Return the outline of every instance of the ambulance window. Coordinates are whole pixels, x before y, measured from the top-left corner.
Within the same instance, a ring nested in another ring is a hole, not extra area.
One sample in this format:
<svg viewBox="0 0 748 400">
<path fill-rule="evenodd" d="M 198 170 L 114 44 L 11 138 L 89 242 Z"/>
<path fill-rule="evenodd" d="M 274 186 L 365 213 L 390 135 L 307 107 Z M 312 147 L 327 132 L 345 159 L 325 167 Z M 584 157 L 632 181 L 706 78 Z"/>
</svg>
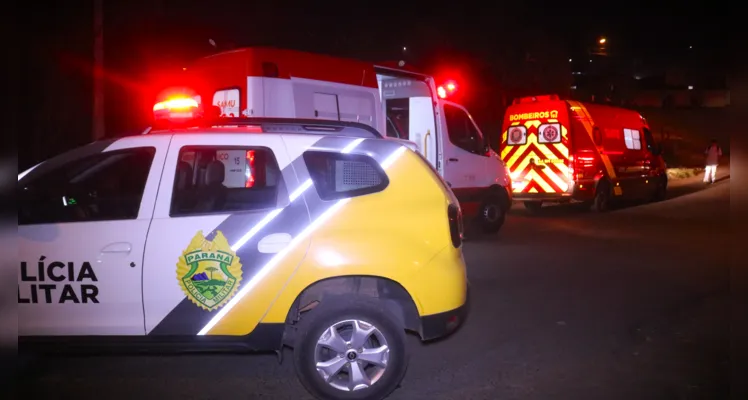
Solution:
<svg viewBox="0 0 748 400">
<path fill-rule="evenodd" d="M 402 99 L 386 99 L 386 106 L 387 130 L 387 136 L 402 139 L 409 139 L 410 98 L 404 98 Z"/>
<path fill-rule="evenodd" d="M 460 108 L 445 104 L 444 110 L 448 133 L 450 142 L 464 150 L 477 154 L 484 155 L 484 141 L 479 132 L 466 112 Z"/>
<path fill-rule="evenodd" d="M 626 148 L 634 150 L 641 150 L 641 142 L 640 133 L 638 130 L 630 129 L 624 129 L 624 137 Z"/>
<path fill-rule="evenodd" d="M 137 219 L 140 207 L 142 195 L 145 188 L 156 148 L 143 147 L 101 153 L 71 161 L 38 177 L 20 188 L 19 225 Z"/>
<path fill-rule="evenodd" d="M 170 215 L 176 216 L 258 210 L 277 207 L 278 203 L 278 189 L 281 184 L 281 173 L 271 149 L 260 147 L 229 147 L 189 146 L 181 148 L 176 168 Z"/>
</svg>

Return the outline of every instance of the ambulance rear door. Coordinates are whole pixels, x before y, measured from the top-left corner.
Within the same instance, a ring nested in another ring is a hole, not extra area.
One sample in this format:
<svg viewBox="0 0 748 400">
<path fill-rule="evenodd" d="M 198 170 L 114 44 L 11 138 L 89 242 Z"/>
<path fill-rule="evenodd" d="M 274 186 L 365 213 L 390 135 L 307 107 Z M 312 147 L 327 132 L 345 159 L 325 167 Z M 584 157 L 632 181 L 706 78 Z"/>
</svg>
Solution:
<svg viewBox="0 0 748 400">
<path fill-rule="evenodd" d="M 384 133 L 387 137 L 406 140 L 415 143 L 420 153 L 443 175 L 442 144 L 438 134 L 436 110 L 438 106 L 433 80 L 429 76 L 410 72 L 382 67 L 376 67 L 384 118 Z"/>
<path fill-rule="evenodd" d="M 520 198 L 524 196 L 540 198 L 546 196 L 550 197 L 567 194 L 571 184 L 569 164 L 570 160 L 571 136 L 569 132 L 568 110 L 564 101 L 550 101 L 520 102 L 507 109 L 501 140 L 501 157 L 508 166 L 512 180 L 512 186 L 515 197 Z"/>
</svg>

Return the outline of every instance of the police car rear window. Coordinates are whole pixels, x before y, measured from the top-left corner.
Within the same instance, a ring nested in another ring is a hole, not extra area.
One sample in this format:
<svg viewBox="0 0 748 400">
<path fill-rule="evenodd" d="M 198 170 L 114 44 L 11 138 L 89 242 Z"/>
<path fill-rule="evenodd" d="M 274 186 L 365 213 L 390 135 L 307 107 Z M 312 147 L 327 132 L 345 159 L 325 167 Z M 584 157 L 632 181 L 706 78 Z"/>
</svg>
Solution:
<svg viewBox="0 0 748 400">
<path fill-rule="evenodd" d="M 319 197 L 323 200 L 332 200 L 369 194 L 384 190 L 389 185 L 389 180 L 379 164 L 373 159 L 365 155 L 318 151 L 306 151 L 303 157 Z"/>
<path fill-rule="evenodd" d="M 278 189 L 282 183 L 281 172 L 271 149 L 260 147 L 235 147 L 191 146 L 181 148 L 176 168 L 170 215 L 176 216 L 258 210 L 277 207 L 278 203 Z"/>
</svg>

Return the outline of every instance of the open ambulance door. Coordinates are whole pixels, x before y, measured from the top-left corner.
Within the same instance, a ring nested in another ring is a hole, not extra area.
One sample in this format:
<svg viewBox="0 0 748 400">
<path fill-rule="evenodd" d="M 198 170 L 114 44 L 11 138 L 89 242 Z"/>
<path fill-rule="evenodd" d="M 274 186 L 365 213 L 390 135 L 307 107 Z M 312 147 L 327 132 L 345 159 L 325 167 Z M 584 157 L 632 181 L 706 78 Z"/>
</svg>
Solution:
<svg viewBox="0 0 748 400">
<path fill-rule="evenodd" d="M 438 139 L 438 134 L 436 126 L 434 87 L 433 80 L 428 76 L 404 71 L 381 67 L 376 67 L 383 111 L 382 131 L 388 137 L 412 142 L 420 153 L 441 173 L 440 151 L 441 145 Z"/>
</svg>

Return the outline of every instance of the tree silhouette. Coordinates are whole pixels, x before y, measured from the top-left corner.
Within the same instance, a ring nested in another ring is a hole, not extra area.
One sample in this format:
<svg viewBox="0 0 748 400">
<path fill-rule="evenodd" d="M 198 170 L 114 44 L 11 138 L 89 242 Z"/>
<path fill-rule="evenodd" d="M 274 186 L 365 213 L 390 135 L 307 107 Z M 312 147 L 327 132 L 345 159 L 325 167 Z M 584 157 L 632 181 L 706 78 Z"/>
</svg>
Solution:
<svg viewBox="0 0 748 400">
<path fill-rule="evenodd" d="M 212 267 L 206 267 L 205 270 L 210 272 L 210 280 L 213 280 L 212 273 L 213 275 L 213 272 L 218 270 L 217 268 L 210 266 Z"/>
</svg>

